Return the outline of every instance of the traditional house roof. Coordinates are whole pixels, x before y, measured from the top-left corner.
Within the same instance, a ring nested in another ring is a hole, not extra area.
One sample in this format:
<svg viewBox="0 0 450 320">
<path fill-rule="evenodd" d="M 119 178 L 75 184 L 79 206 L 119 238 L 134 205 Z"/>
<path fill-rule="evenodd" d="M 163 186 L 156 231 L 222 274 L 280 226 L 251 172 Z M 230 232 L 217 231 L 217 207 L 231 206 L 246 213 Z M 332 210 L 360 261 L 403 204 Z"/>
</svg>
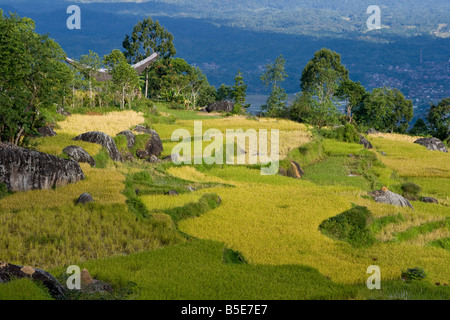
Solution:
<svg viewBox="0 0 450 320">
<path fill-rule="evenodd" d="M 154 53 L 145 59 L 137 63 L 132 65 L 132 66 L 136 71 L 138 75 L 142 73 L 145 69 L 157 59 L 159 55 L 158 53 Z M 107 69 L 101 68 L 91 74 L 96 80 L 100 82 L 105 81 L 111 80 L 112 76 Z M 67 57 L 66 62 L 77 68 L 81 65 L 80 64 L 74 60 Z"/>
</svg>

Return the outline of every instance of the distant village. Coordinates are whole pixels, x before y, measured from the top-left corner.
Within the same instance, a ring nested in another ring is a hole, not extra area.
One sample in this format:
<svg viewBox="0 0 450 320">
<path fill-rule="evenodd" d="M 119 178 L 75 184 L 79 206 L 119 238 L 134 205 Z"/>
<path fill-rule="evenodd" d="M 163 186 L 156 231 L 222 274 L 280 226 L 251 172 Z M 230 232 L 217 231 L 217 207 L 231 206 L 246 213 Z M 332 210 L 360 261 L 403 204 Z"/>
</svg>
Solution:
<svg viewBox="0 0 450 320">
<path fill-rule="evenodd" d="M 450 59 L 445 63 L 438 63 L 430 61 L 422 62 L 416 66 L 412 66 L 408 64 L 398 65 L 379 65 L 381 73 L 366 74 L 365 81 L 370 88 L 385 86 L 393 87 L 402 91 L 406 98 L 413 100 L 414 107 L 421 109 L 428 107 L 433 103 L 450 96 Z"/>
</svg>

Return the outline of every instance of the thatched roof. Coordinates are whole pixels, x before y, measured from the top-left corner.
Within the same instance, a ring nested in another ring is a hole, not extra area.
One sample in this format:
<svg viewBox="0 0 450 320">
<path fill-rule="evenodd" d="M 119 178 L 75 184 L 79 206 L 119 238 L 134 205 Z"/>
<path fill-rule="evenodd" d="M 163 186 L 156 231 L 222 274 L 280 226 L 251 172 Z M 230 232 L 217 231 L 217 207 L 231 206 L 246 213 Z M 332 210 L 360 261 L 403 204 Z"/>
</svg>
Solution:
<svg viewBox="0 0 450 320">
<path fill-rule="evenodd" d="M 157 59 L 159 55 L 158 53 L 153 53 L 152 55 L 141 61 L 137 63 L 132 65 L 132 66 L 136 71 L 138 75 L 142 73 L 145 69 Z M 112 80 L 112 76 L 107 69 L 102 68 L 94 72 L 92 72 L 91 76 L 93 76 L 96 80 L 100 82 L 105 81 Z M 67 57 L 66 62 L 70 64 L 76 68 L 80 68 L 80 64 L 74 60 Z"/>
</svg>

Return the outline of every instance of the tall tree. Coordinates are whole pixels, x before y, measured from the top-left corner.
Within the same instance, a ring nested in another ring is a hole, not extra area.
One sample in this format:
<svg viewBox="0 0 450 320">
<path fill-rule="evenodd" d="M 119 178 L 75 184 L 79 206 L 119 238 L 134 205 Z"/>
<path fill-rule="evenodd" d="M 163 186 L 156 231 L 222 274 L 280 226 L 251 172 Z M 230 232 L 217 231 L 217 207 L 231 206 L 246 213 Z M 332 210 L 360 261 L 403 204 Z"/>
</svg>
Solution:
<svg viewBox="0 0 450 320">
<path fill-rule="evenodd" d="M 113 79 L 112 80 L 117 89 L 121 92 L 122 97 L 121 102 L 121 107 L 123 110 L 125 103 L 125 96 L 129 96 L 128 103 L 129 107 L 131 107 L 131 100 L 130 95 L 138 88 L 139 84 L 139 77 L 136 72 L 128 63 L 123 53 L 116 49 L 109 54 L 105 56 L 103 60 L 105 65 L 108 69 L 108 70 L 112 75 Z"/>
<path fill-rule="evenodd" d="M 358 123 L 367 125 L 381 131 L 397 132 L 404 133 L 408 127 L 408 123 L 413 119 L 413 105 L 411 100 L 407 100 L 398 89 L 392 89 L 385 87 L 374 89 L 371 93 L 367 95 L 361 104 L 355 110 L 355 116 Z"/>
<path fill-rule="evenodd" d="M 362 102 L 366 94 L 365 88 L 358 82 L 354 82 L 349 79 L 344 79 L 340 84 L 336 91 L 335 95 L 339 98 L 345 100 L 346 105 L 347 117 L 348 123 L 352 124 L 353 117 L 352 110 Z"/>
<path fill-rule="evenodd" d="M 242 72 L 239 70 L 234 79 L 235 83 L 233 87 L 232 86 L 233 92 L 232 90 L 233 99 L 235 103 L 233 112 L 236 113 L 241 113 L 243 110 L 243 108 L 247 108 L 249 105 L 246 104 L 246 98 L 247 84 L 245 84 Z"/>
<path fill-rule="evenodd" d="M 326 101 L 331 101 L 342 80 L 348 79 L 348 70 L 341 63 L 341 56 L 337 53 L 326 48 L 323 48 L 315 53 L 313 58 L 308 62 L 302 73 L 300 87 L 303 92 L 307 92 L 316 96 L 320 104 Z"/>
<path fill-rule="evenodd" d="M 446 98 L 435 105 L 431 105 L 430 109 L 426 117 L 427 120 L 430 126 L 430 130 L 432 135 L 442 140 L 447 140 L 450 136 L 450 98 Z"/>
<path fill-rule="evenodd" d="M 423 118 L 419 118 L 415 123 L 413 127 L 409 132 L 410 134 L 418 136 L 425 136 L 429 134 L 429 129 L 426 123 Z"/>
<path fill-rule="evenodd" d="M 228 86 L 224 84 L 222 84 L 217 90 L 217 99 L 218 101 L 227 100 L 232 100 L 233 98 L 233 90 L 231 86 Z"/>
<path fill-rule="evenodd" d="M 92 83 L 96 81 L 93 75 L 101 68 L 102 61 L 96 52 L 89 50 L 89 53 L 86 55 L 82 55 L 80 59 L 80 64 L 81 72 L 89 84 L 90 100 L 91 108 L 94 102 L 93 97 Z"/>
<path fill-rule="evenodd" d="M 262 74 L 260 78 L 265 85 L 267 87 L 271 86 L 271 91 L 267 100 L 266 104 L 261 107 L 266 115 L 275 117 L 282 116 L 286 109 L 286 105 L 287 95 L 285 90 L 281 86 L 281 82 L 285 81 L 285 77 L 289 77 L 285 71 L 285 60 L 281 54 L 279 57 L 277 57 L 274 63 L 266 65 L 266 71 Z"/>
<path fill-rule="evenodd" d="M 136 63 L 150 56 L 153 52 L 157 52 L 159 55 L 159 59 L 165 60 L 175 56 L 176 52 L 173 42 L 173 35 L 166 30 L 158 21 L 153 21 L 152 18 L 148 17 L 137 23 L 133 29 L 131 35 L 126 35 L 123 42 L 124 54 L 129 63 Z M 146 69 L 145 88 L 145 97 L 148 98 L 148 81 L 149 77 L 148 73 L 150 67 Z"/>
<path fill-rule="evenodd" d="M 0 11 L 0 141 L 10 142 L 19 145 L 26 145 L 30 136 L 36 135 L 36 130 L 43 120 L 41 111 L 61 102 L 71 89 L 70 85 L 73 75 L 69 67 L 63 62 L 66 55 L 59 45 L 47 36 L 35 33 L 35 23 L 30 18 L 21 18 L 14 14 L 6 16 Z"/>
<path fill-rule="evenodd" d="M 289 116 L 292 120 L 313 125 L 319 127 L 328 126 L 338 124 L 340 113 L 336 108 L 332 101 L 325 101 L 319 104 L 318 98 L 307 92 L 302 92 L 296 96 L 292 104 L 289 108 Z"/>
</svg>

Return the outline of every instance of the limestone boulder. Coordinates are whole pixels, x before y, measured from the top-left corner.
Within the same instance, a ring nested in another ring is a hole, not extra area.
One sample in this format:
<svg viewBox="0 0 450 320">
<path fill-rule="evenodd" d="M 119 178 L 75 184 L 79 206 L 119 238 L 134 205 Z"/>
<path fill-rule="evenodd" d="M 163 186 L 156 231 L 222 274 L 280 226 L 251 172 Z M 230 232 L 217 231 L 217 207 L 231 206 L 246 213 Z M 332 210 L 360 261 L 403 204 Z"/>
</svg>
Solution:
<svg viewBox="0 0 450 320">
<path fill-rule="evenodd" d="M 121 132 L 117 135 L 122 135 L 126 136 L 127 140 L 127 147 L 130 149 L 134 147 L 136 140 L 135 136 L 130 130 L 126 130 Z"/>
<path fill-rule="evenodd" d="M 113 161 L 122 161 L 121 153 L 119 151 L 114 141 L 110 136 L 105 133 L 97 131 L 90 131 L 92 132 L 87 132 L 80 135 L 72 139 L 75 140 L 79 140 L 99 144 L 103 147 L 107 149 L 110 157 Z"/>
<path fill-rule="evenodd" d="M 43 286 L 47 288 L 52 297 L 56 299 L 64 299 L 66 291 L 64 287 L 49 273 L 43 270 L 29 266 L 16 265 L 0 261 L 0 284 L 8 282 L 12 280 L 17 279 L 27 278 L 42 284 Z"/>
<path fill-rule="evenodd" d="M 49 126 L 46 126 L 42 127 L 37 129 L 37 130 L 42 137 L 49 137 L 56 136 L 57 134 L 53 129 L 53 128 Z"/>
<path fill-rule="evenodd" d="M 96 163 L 93 157 L 81 147 L 73 145 L 70 145 L 63 149 L 63 152 L 69 156 L 69 158 L 74 160 L 78 162 L 87 163 L 91 165 L 91 167 L 95 167 Z"/>
<path fill-rule="evenodd" d="M 234 103 L 230 101 L 226 100 L 221 101 L 215 102 L 209 105 L 205 108 L 207 112 L 232 112 L 234 107 Z"/>
<path fill-rule="evenodd" d="M 12 144 L 0 142 L 0 183 L 4 183 L 10 191 L 25 191 L 37 189 L 50 189 L 66 185 L 70 183 L 75 183 L 85 178 L 84 174 L 77 161 L 64 159 L 48 154 L 19 147 Z"/>
<path fill-rule="evenodd" d="M 421 145 L 427 148 L 428 150 L 445 152 L 447 153 L 448 151 L 446 147 L 442 141 L 434 137 L 430 137 L 432 138 L 421 138 L 413 142 Z"/>
<path fill-rule="evenodd" d="M 381 190 L 377 190 L 369 193 L 369 195 L 373 197 L 373 198 L 376 202 L 389 204 L 402 207 L 408 207 L 412 209 L 413 209 L 413 207 L 409 201 L 401 195 L 394 193 L 390 191 L 385 187 L 384 186 Z"/>
</svg>

